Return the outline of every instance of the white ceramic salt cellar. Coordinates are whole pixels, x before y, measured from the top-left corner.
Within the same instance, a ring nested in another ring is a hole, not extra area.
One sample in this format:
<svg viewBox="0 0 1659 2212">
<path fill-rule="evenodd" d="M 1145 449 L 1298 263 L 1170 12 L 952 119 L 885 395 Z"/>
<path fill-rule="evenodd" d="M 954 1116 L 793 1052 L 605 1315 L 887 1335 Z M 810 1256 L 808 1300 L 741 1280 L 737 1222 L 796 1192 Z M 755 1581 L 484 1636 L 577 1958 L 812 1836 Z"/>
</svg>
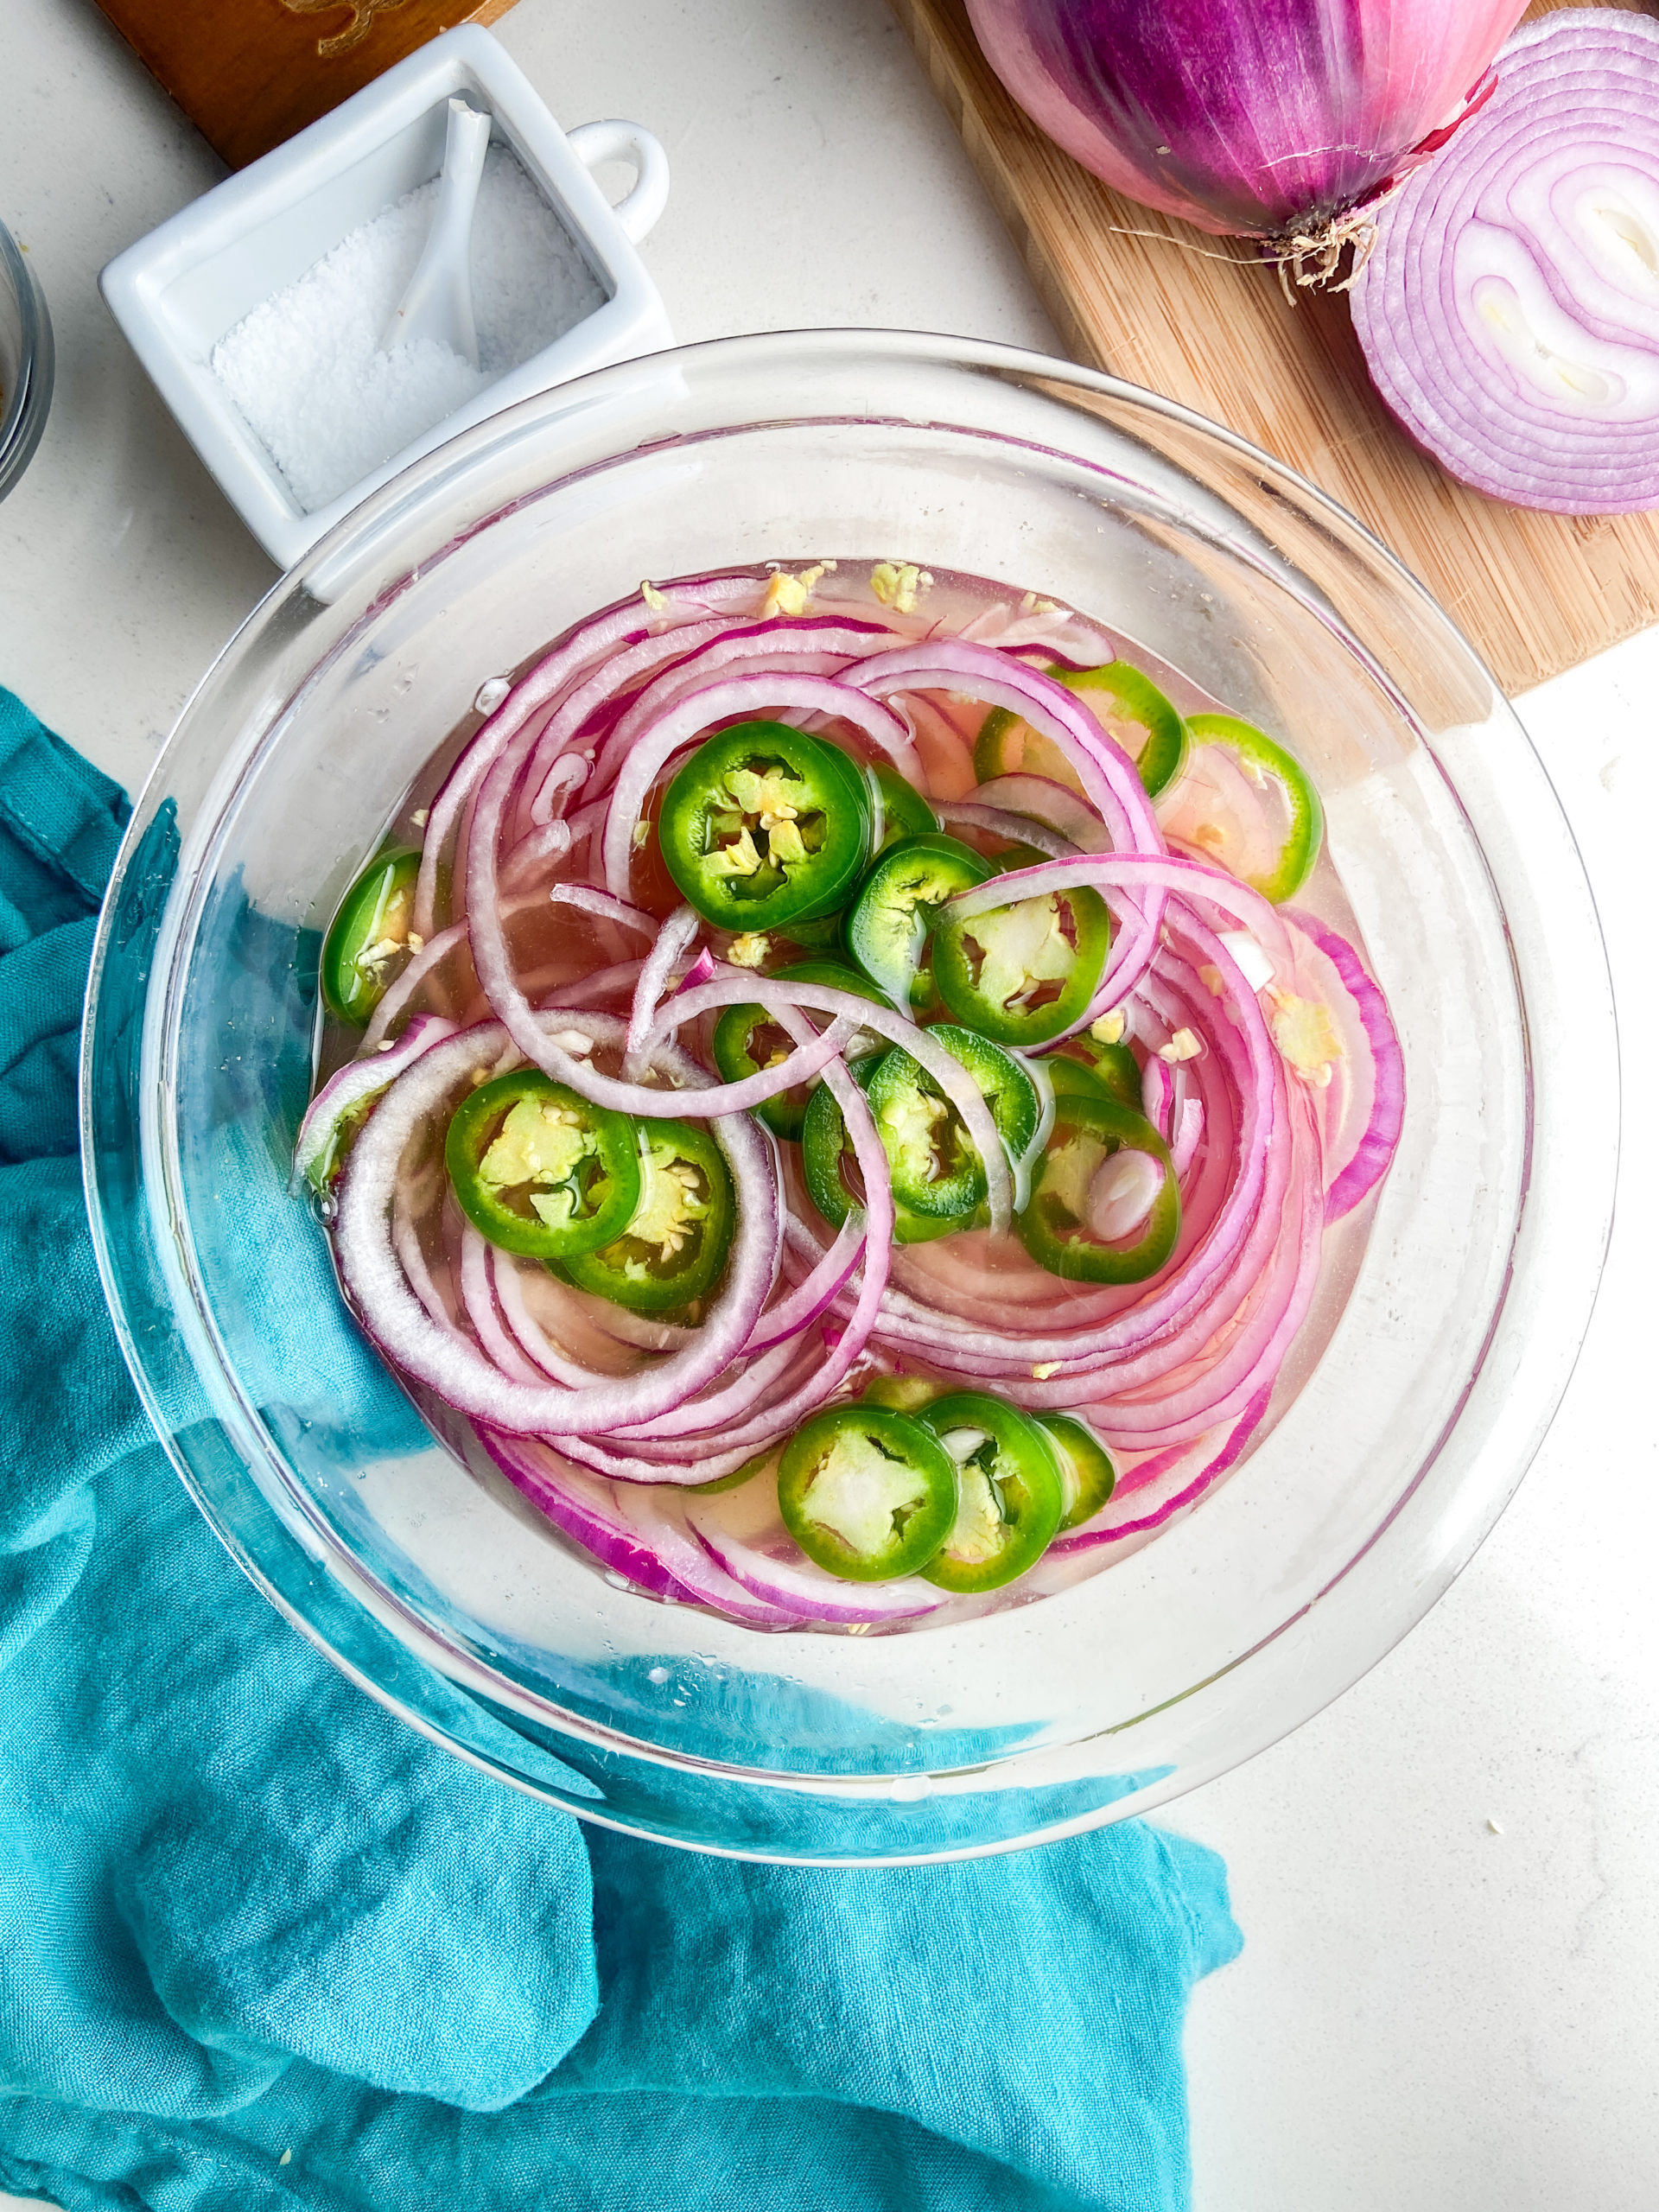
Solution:
<svg viewBox="0 0 1659 2212">
<path fill-rule="evenodd" d="M 165 403 L 248 527 L 281 568 L 290 568 L 340 519 L 405 467 L 458 433 L 525 397 L 591 370 L 674 343 L 660 297 L 635 248 L 658 218 L 668 194 L 667 161 L 658 141 L 638 125 L 613 119 L 563 131 L 517 66 L 487 31 L 464 25 L 433 41 L 291 140 L 211 191 L 107 264 L 99 281 L 105 301 Z M 243 419 L 210 364 L 215 345 L 254 308 L 295 282 L 355 230 L 442 170 L 449 101 L 456 96 L 492 114 L 492 140 L 510 149 L 563 224 L 606 295 L 601 304 L 551 344 L 499 378 L 323 506 L 305 512 L 263 444 Z M 633 189 L 613 209 L 589 174 L 591 165 L 630 160 L 638 170 Z"/>
</svg>

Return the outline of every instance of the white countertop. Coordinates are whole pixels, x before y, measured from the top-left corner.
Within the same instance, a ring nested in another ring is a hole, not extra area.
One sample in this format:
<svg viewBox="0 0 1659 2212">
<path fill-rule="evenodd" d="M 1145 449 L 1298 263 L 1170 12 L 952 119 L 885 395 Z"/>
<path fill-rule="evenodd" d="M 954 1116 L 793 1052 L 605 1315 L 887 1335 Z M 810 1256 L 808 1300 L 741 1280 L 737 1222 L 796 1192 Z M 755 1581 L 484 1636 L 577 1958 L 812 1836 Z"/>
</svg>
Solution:
<svg viewBox="0 0 1659 2212">
<path fill-rule="evenodd" d="M 1247 1949 L 1197 1993 L 1189 2037 L 1197 2212 L 1652 2212 L 1659 2195 L 1659 1446 L 1644 1385 L 1655 1364 L 1656 1066 L 1647 887 L 1659 799 L 1659 631 L 1529 696 L 1522 712 L 1574 824 L 1601 907 L 1621 1009 L 1627 1137 L 1614 1248 L 1594 1325 L 1560 1418 L 1513 1508 L 1447 1599 L 1370 1677 L 1290 1740 L 1178 1805 L 1170 1821 L 1225 1853 Z M 86 0 L 4 0 L 8 133 L 0 148 L 0 215 L 33 255 L 58 333 L 58 392 L 41 452 L 0 513 L 0 677 L 60 732 L 135 787 L 191 687 L 275 575 L 155 398 L 95 292 L 101 264 L 219 178 L 221 167 Z M 1047 318 L 883 0 L 523 1 L 495 28 L 564 124 L 620 113 L 648 124 L 668 147 L 675 188 L 645 254 L 682 340 L 760 327 L 868 324 L 954 331 L 1055 350 Z"/>
</svg>

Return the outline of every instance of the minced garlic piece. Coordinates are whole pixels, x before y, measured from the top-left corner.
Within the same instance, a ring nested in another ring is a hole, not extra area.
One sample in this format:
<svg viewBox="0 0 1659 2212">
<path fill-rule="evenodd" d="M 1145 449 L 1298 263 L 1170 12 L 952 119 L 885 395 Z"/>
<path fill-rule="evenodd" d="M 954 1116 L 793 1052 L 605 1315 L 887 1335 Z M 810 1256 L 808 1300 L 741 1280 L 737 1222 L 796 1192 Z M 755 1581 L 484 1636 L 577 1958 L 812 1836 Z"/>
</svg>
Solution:
<svg viewBox="0 0 1659 2212">
<path fill-rule="evenodd" d="M 770 951 L 770 939 L 765 933 L 749 932 L 736 937 L 728 948 L 727 957 L 731 964 L 756 970 L 762 967 Z"/>
<path fill-rule="evenodd" d="M 1324 1089 L 1331 1083 L 1334 1062 L 1343 1056 L 1343 1047 L 1325 1005 L 1321 1001 L 1306 1000 L 1287 994 L 1270 993 L 1272 1009 L 1268 1024 L 1276 1046 L 1294 1071 L 1313 1087 Z"/>
<path fill-rule="evenodd" d="M 1190 1028 L 1181 1027 L 1173 1033 L 1168 1043 L 1159 1049 L 1158 1056 L 1167 1064 L 1175 1065 L 1198 1058 L 1202 1051 L 1200 1040 Z"/>
<path fill-rule="evenodd" d="M 1039 1381 L 1046 1380 L 1058 1371 L 1061 1363 L 1057 1360 L 1035 1363 L 1031 1370 L 1033 1379 Z"/>
<path fill-rule="evenodd" d="M 645 580 L 640 584 L 640 595 L 647 608 L 653 613 L 661 614 L 670 611 L 670 600 L 649 581 Z"/>
<path fill-rule="evenodd" d="M 423 830 L 427 827 L 429 818 L 429 810 L 423 808 L 414 811 L 410 817 L 413 827 Z"/>
<path fill-rule="evenodd" d="M 914 611 L 919 594 L 931 587 L 932 576 L 915 564 L 882 562 L 873 567 L 870 578 L 871 588 L 879 602 L 903 614 Z"/>
<path fill-rule="evenodd" d="M 825 571 L 822 563 L 795 575 L 781 569 L 772 573 L 759 612 L 761 619 L 768 619 L 779 614 L 799 616 L 804 613 L 812 590 Z"/>
<path fill-rule="evenodd" d="M 1127 1027 L 1127 1019 L 1124 1010 L 1120 1007 L 1109 1011 L 1097 1019 L 1090 1027 L 1090 1034 L 1094 1040 L 1105 1045 L 1116 1045 L 1122 1041 Z"/>
<path fill-rule="evenodd" d="M 643 847 L 647 841 L 650 834 L 650 825 L 646 820 L 642 819 L 635 823 L 632 835 L 632 843 L 636 849 Z"/>
</svg>

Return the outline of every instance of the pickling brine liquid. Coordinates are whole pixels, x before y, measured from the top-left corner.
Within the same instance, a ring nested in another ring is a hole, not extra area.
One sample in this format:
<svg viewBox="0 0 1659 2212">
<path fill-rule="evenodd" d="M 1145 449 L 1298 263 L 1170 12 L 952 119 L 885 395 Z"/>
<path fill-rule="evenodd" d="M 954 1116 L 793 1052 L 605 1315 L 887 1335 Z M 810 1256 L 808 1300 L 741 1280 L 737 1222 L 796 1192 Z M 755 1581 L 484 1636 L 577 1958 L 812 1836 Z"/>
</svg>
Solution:
<svg viewBox="0 0 1659 2212">
<path fill-rule="evenodd" d="M 838 556 L 655 585 L 511 676 L 480 669 L 480 708 L 412 780 L 381 851 L 406 856 L 359 896 L 352 943 L 325 952 L 325 993 L 363 1019 L 321 1018 L 318 1083 L 378 1061 L 395 1075 L 342 1116 L 319 1181 L 347 1297 L 435 1428 L 486 1484 L 530 1500 L 565 1542 L 639 1598 L 702 1605 L 764 1630 L 889 1634 L 1034 1599 L 1108 1569 L 1248 1470 L 1331 1340 L 1355 1281 L 1401 1107 L 1397 1053 L 1302 764 L 1090 611 L 894 560 Z M 871 1198 L 850 1135 L 826 1171 L 798 1131 L 822 1071 L 754 1112 L 731 1166 L 736 1227 L 713 1228 L 724 1171 L 638 1118 L 643 1191 L 628 1230 L 592 1259 L 506 1249 L 568 1238 L 598 1190 L 594 1118 L 620 1085 L 717 1087 L 714 1033 L 751 984 L 801 995 L 779 1015 L 754 1005 L 743 1071 L 765 1073 L 833 1019 L 812 990 L 874 987 L 852 952 L 858 902 L 896 832 L 969 855 L 967 874 L 1037 887 L 957 925 L 947 902 L 919 908 L 904 1005 L 886 994 L 887 1032 L 847 1021 L 842 1064 L 875 1103 L 897 1209 L 895 1241 L 856 1243 Z M 965 1397 L 1003 1404 L 1051 1440 L 1079 1421 L 1110 1459 L 1109 1497 L 1061 1481 L 1061 1512 L 1030 1503 L 982 1421 L 934 1424 L 957 1469 L 959 1522 L 941 1550 L 898 1578 L 870 1579 L 870 1530 L 903 1536 L 912 1474 L 864 1449 L 779 1477 L 809 1417 L 879 1400 L 912 1423 Z M 763 928 L 725 925 L 823 849 L 824 810 L 765 740 L 698 833 L 731 899 L 699 909 L 671 840 L 676 780 L 715 738 L 747 728 L 803 732 L 852 763 L 871 795 L 866 862 L 839 906 Z M 904 1043 L 893 1019 L 959 1038 L 1009 978 L 994 1055 L 1040 1103 L 1021 1157 L 1005 1163 L 1014 1224 L 996 1226 L 995 1177 L 963 1211 L 927 1212 L 952 1167 L 982 1166 L 944 1078 L 906 1062 L 908 1089 L 871 1073 Z M 439 1065 L 452 1066 L 351 1227 L 352 1186 L 379 1116 Z M 481 1134 L 462 1183 L 446 1135 L 466 1096 L 518 1072 L 531 1081 Z M 651 1379 L 695 1367 L 738 1295 L 758 1306 L 728 1359 L 678 1401 Z M 1166 1260 L 1133 1280 L 1134 1253 L 1166 1181 L 1180 1225 Z M 716 1232 L 730 1240 L 724 1279 L 676 1304 L 672 1286 Z M 765 1173 L 779 1208 L 767 1282 L 744 1238 Z M 1054 1524 L 1033 1563 L 999 1576 L 1015 1521 L 1046 1509 Z M 1084 899 L 1104 900 L 1110 942 L 1079 981 Z M 624 1417 L 574 1433 L 530 1416 L 580 1401 Z M 1067 1103 L 1105 1079 L 1119 1083 L 1116 1118 Z M 1041 1034 L 1068 988 L 1091 1002 L 1069 1032 Z"/>
</svg>

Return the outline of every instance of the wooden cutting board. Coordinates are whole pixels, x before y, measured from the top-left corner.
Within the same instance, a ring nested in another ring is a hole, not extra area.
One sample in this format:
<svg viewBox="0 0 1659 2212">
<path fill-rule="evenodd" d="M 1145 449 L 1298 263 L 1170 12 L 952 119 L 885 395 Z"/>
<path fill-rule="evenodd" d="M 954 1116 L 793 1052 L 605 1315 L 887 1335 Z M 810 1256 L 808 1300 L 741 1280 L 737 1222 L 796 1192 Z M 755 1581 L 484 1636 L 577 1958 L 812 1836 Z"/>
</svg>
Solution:
<svg viewBox="0 0 1659 2212">
<path fill-rule="evenodd" d="M 220 156 L 233 168 L 244 166 L 292 136 L 440 33 L 465 22 L 490 22 L 506 11 L 513 0 L 98 0 L 102 10 Z"/>
<path fill-rule="evenodd" d="M 1276 277 L 1242 241 L 1222 240 L 1115 194 L 1045 137 L 1005 92 L 976 46 L 961 0 L 892 0 L 1073 357 L 1191 405 L 1287 461 L 1354 512 L 1418 574 L 1479 649 L 1507 691 L 1520 692 L 1659 620 L 1659 514 L 1571 518 L 1503 506 L 1453 481 L 1397 428 L 1375 393 L 1339 295 L 1286 302 Z"/>
</svg>

